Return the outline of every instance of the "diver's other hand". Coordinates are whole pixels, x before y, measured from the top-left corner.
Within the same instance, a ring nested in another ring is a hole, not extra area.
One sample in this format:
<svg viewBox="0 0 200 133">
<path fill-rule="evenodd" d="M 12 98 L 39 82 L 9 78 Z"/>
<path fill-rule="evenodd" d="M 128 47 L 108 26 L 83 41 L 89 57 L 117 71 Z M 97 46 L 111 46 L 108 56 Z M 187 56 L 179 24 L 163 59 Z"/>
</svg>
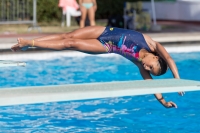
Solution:
<svg viewBox="0 0 200 133">
<path fill-rule="evenodd" d="M 182 96 L 186 93 L 182 91 L 183 92 L 178 92 L 179 95 Z"/>
<path fill-rule="evenodd" d="M 16 44 L 12 46 L 11 49 L 13 52 L 20 51 L 21 49 L 20 45 L 18 44 Z"/>
<path fill-rule="evenodd" d="M 177 108 L 177 106 L 174 102 L 170 101 L 171 102 L 165 102 L 167 103 L 163 104 L 166 108 Z"/>
</svg>

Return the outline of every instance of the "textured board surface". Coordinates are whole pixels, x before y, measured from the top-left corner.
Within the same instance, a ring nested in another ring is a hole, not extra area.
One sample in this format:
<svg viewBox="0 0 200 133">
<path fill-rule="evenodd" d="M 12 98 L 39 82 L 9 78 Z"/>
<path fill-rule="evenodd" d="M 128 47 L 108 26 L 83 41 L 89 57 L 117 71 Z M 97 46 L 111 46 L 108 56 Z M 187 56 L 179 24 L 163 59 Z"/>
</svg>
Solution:
<svg viewBox="0 0 200 133">
<path fill-rule="evenodd" d="M 137 95 L 141 95 L 159 93 L 166 93 L 184 91 L 195 91 L 200 90 L 200 82 L 196 81 L 180 79 L 160 79 L 158 80 L 139 80 L 133 81 L 111 82 L 101 82 L 97 83 L 79 84 L 73 84 L 63 85 L 51 86 L 29 87 L 8 88 L 4 88 L 0 89 L 0 106 L 12 105 L 19 104 L 26 104 L 39 103 L 50 102 L 63 101 L 78 100 L 91 99 L 111 97 L 132 96 Z"/>
</svg>

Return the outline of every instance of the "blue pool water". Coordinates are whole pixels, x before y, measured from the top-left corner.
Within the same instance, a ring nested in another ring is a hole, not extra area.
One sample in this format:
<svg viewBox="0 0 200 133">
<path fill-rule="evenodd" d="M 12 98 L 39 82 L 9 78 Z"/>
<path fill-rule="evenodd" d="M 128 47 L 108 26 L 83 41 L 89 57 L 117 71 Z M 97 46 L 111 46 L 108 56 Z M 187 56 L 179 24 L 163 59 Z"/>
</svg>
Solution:
<svg viewBox="0 0 200 133">
<path fill-rule="evenodd" d="M 80 133 L 107 132 L 111 133 L 113 132 L 122 133 L 126 132 L 163 133 L 195 133 L 200 132 L 200 104 L 200 91 L 196 91 L 194 92 L 187 92 L 185 96 L 181 97 L 176 93 L 163 94 L 167 101 L 173 100 L 178 105 L 178 109 L 167 109 L 160 105 L 154 97 L 153 95 L 146 95 L 127 97 L 122 97 L 99 99 L 77 101 L 48 103 L 24 105 L 6 106 L 0 108 L 0 132 L 4 133 L 7 132 L 32 132 L 36 133 L 45 132 L 82 132 Z M 98 82 L 120 81 L 135 80 L 143 80 L 136 67 L 129 61 L 119 56 L 104 57 L 94 56 L 87 56 L 85 57 L 63 57 L 52 60 L 29 60 L 26 67 L 8 67 L 0 70 L 0 80 L 1 88 L 25 86 L 44 86 L 49 85 L 72 84 Z M 193 53 L 187 53 L 171 54 L 177 65 L 181 78 L 193 80 L 200 80 L 200 53 L 197 52 Z M 163 76 L 153 78 L 172 78 L 171 72 L 169 71 Z"/>
</svg>

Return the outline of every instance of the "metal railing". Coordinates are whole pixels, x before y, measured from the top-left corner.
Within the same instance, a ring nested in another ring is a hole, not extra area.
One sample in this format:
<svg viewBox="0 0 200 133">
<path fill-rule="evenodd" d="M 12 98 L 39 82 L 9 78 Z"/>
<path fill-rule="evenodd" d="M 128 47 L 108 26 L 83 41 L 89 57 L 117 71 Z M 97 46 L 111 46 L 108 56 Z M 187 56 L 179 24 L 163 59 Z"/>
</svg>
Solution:
<svg viewBox="0 0 200 133">
<path fill-rule="evenodd" d="M 36 28 L 40 31 L 41 31 L 40 27 L 37 26 L 37 12 L 36 14 L 37 8 L 37 0 L 0 0 L 0 24 L 32 24 L 32 26 L 28 28 L 28 31 L 33 30 L 31 29 Z"/>
</svg>

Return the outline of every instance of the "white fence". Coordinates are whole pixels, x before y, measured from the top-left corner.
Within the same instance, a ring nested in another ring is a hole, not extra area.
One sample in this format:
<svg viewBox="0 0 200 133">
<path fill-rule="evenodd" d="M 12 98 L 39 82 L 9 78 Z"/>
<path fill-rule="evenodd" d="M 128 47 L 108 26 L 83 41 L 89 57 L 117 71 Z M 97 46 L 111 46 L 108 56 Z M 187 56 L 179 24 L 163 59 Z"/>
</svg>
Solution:
<svg viewBox="0 0 200 133">
<path fill-rule="evenodd" d="M 37 25 L 36 13 L 37 7 L 37 0 L 0 0 L 0 24 L 32 24 L 32 27 L 31 27 L 27 30 L 31 30 L 33 28 L 38 28 L 36 29 L 41 30 Z"/>
</svg>

